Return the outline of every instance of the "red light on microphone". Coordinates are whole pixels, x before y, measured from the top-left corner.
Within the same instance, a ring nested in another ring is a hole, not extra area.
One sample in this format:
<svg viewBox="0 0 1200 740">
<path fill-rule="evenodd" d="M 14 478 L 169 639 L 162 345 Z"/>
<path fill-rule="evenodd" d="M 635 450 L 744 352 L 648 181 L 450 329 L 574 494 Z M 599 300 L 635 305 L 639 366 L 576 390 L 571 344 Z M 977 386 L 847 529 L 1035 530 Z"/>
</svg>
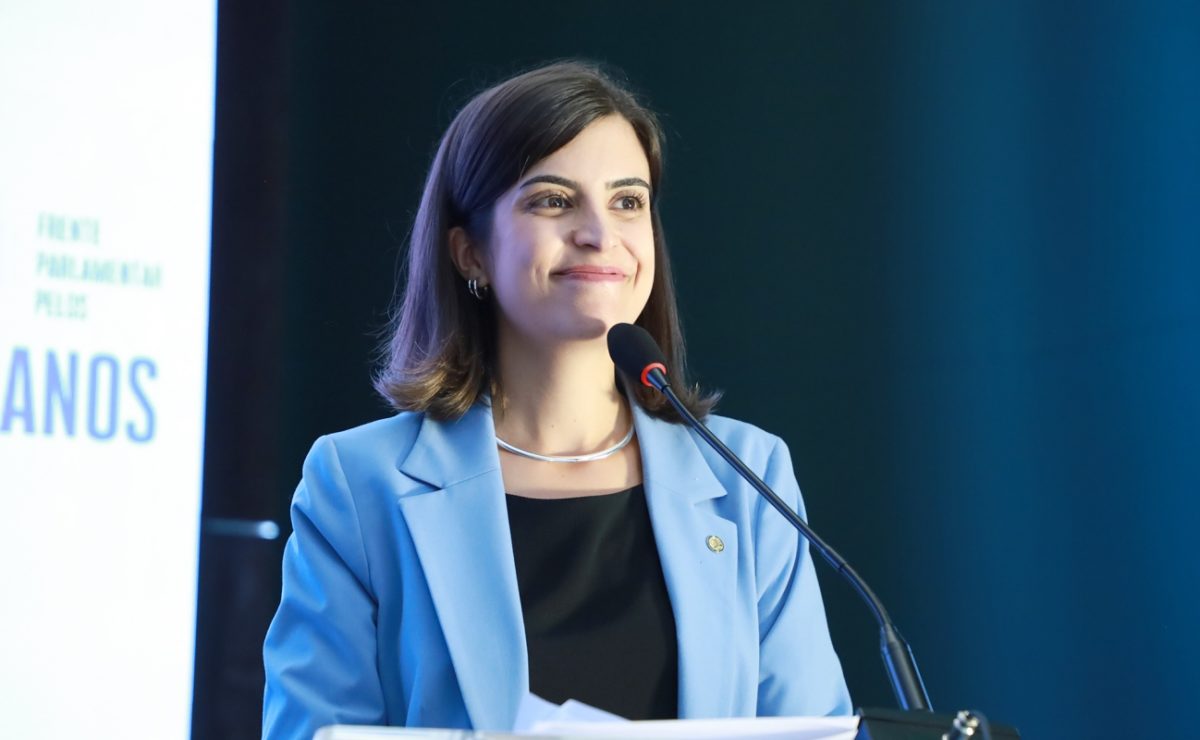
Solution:
<svg viewBox="0 0 1200 740">
<path fill-rule="evenodd" d="M 649 374 L 653 371 L 657 369 L 665 375 L 667 371 L 666 366 L 662 363 L 655 362 L 645 366 L 640 375 L 641 382 L 648 387 L 656 387 L 649 381 Z"/>
</svg>

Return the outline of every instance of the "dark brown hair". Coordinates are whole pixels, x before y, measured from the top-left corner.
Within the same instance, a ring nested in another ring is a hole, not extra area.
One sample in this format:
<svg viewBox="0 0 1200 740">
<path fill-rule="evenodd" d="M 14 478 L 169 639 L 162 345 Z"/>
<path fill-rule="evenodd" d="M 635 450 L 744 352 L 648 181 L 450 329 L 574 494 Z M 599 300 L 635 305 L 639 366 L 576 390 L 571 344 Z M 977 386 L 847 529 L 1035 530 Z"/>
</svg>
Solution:
<svg viewBox="0 0 1200 740">
<path fill-rule="evenodd" d="M 429 172 L 411 234 L 405 277 L 407 285 L 393 312 L 389 339 L 383 349 L 383 361 L 375 379 L 375 388 L 395 409 L 420 411 L 440 420 L 458 418 L 486 392 L 496 401 L 503 399 L 496 375 L 496 324 L 493 301 L 472 298 L 451 259 L 447 234 L 452 227 L 462 226 L 473 240 L 487 241 L 494 202 L 518 181 L 530 167 L 570 142 L 592 122 L 615 113 L 628 121 L 636 133 L 649 163 L 653 200 L 657 200 L 662 171 L 662 132 L 655 116 L 626 89 L 595 65 L 569 60 L 540 67 L 497 84 L 472 98 L 452 121 L 440 143 Z M 677 393 L 692 412 L 703 418 L 718 399 L 687 383 L 684 347 L 669 261 L 657 208 L 651 207 L 656 272 L 647 303 L 636 323 L 648 331 L 669 359 Z M 657 391 L 631 382 L 632 396 L 649 414 L 672 421 L 680 421 L 674 409 Z"/>
</svg>

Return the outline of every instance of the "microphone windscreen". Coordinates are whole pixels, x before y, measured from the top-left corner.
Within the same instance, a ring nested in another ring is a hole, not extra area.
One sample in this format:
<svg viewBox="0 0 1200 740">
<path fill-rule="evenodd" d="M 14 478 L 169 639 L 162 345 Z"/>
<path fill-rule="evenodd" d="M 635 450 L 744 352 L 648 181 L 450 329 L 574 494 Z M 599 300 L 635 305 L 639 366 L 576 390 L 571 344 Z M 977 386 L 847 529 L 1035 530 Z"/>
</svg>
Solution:
<svg viewBox="0 0 1200 740">
<path fill-rule="evenodd" d="M 666 360 L 661 350 L 648 332 L 642 328 L 628 323 L 621 323 L 613 326 L 607 334 L 607 343 L 610 355 L 618 369 L 632 378 L 641 378 L 644 368 L 657 362 L 666 368 Z"/>
</svg>

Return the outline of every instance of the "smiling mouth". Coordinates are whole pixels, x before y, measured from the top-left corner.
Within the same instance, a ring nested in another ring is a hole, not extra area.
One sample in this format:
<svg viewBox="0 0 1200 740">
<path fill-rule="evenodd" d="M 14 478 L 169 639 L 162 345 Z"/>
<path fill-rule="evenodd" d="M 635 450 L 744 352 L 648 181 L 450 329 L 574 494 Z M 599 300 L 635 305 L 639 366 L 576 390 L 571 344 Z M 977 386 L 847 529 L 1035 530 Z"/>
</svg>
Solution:
<svg viewBox="0 0 1200 740">
<path fill-rule="evenodd" d="M 595 282 L 617 282 L 626 280 L 626 276 L 620 269 L 603 267 L 573 267 L 553 273 L 554 277 L 572 280 Z"/>
</svg>

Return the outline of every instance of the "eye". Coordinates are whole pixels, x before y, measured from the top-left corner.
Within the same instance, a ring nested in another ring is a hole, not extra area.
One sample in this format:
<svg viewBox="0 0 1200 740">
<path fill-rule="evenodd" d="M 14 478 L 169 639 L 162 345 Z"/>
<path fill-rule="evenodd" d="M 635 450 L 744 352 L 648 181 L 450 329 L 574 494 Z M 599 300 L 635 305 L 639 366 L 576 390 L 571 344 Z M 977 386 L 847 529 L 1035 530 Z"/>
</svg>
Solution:
<svg viewBox="0 0 1200 740">
<path fill-rule="evenodd" d="M 646 195 L 640 193 L 628 193 L 619 195 L 616 199 L 614 203 L 618 210 L 638 211 L 644 209 L 647 203 Z"/>
<path fill-rule="evenodd" d="M 566 195 L 558 192 L 539 194 L 529 201 L 529 208 L 534 209 L 543 209 L 558 210 L 570 207 L 570 202 Z"/>
</svg>

